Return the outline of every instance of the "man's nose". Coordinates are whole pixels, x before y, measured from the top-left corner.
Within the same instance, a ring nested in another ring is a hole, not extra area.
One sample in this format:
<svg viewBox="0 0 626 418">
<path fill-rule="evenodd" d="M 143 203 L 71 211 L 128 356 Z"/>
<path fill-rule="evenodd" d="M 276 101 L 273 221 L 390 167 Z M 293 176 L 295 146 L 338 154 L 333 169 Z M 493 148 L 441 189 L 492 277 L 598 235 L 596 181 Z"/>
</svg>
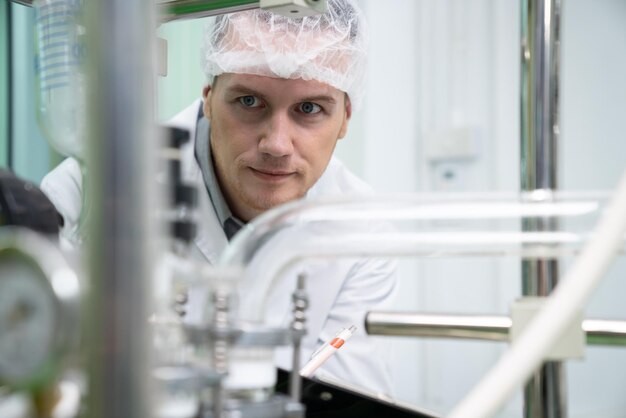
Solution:
<svg viewBox="0 0 626 418">
<path fill-rule="evenodd" d="M 266 127 L 259 142 L 259 151 L 266 154 L 276 157 L 281 157 L 290 155 L 293 153 L 292 130 L 292 122 L 287 114 L 280 112 L 275 112 L 267 122 Z"/>
</svg>

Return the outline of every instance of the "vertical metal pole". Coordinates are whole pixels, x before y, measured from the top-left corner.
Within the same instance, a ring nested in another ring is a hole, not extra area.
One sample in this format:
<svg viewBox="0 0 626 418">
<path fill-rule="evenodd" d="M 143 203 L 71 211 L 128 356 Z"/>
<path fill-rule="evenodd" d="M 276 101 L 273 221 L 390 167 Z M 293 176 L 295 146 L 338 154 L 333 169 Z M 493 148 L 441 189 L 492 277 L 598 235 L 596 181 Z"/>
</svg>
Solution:
<svg viewBox="0 0 626 418">
<path fill-rule="evenodd" d="M 293 309 L 293 318 L 291 328 L 294 333 L 293 338 L 292 369 L 290 377 L 290 385 L 289 394 L 294 402 L 300 402 L 302 391 L 302 379 L 299 373 L 301 366 L 300 362 L 301 350 L 301 346 L 303 334 L 306 330 L 306 310 L 308 306 L 308 297 L 305 291 L 306 277 L 305 273 L 298 274 L 296 289 L 292 295 Z"/>
<path fill-rule="evenodd" d="M 539 194 L 541 199 L 550 199 L 550 191 L 557 189 L 557 144 L 559 133 L 558 123 L 559 109 L 559 28 L 561 5 L 561 0 L 522 0 L 521 40 L 522 44 L 521 75 L 521 186 L 524 191 L 546 191 Z M 524 394 L 524 416 L 530 418 L 558 418 L 567 416 L 565 391 L 564 366 L 561 362 L 546 362 L 534 375 L 526 386 Z M 547 296 L 557 284 L 558 274 L 558 265 L 556 260 L 524 260 L 522 265 L 523 287 L 523 294 L 530 296 Z M 541 230 L 552 229 L 557 226 L 551 220 L 534 219 L 525 222 L 523 227 L 527 230 Z"/>
<path fill-rule="evenodd" d="M 153 123 L 153 108 L 154 2 L 143 0 L 85 0 L 85 24 L 87 40 L 87 93 L 89 150 L 87 159 L 89 172 L 87 188 L 93 198 L 88 219 L 90 228 L 88 233 L 90 292 L 87 306 L 88 378 L 88 408 L 85 416 L 92 418 L 150 417 L 149 382 L 150 345 L 147 321 L 148 303 L 151 293 L 149 285 L 150 268 L 148 244 L 154 229 L 150 227 L 151 214 L 149 210 L 154 202 L 152 167 L 154 161 L 152 148 L 158 143 Z"/>
</svg>

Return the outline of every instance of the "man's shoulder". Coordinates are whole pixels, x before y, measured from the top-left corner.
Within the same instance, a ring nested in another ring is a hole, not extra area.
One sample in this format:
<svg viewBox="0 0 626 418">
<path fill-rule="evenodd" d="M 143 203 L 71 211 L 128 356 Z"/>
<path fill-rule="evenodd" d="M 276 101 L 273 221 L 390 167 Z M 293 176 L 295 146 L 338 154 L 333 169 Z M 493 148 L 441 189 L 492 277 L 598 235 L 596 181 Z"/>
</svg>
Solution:
<svg viewBox="0 0 626 418">
<path fill-rule="evenodd" d="M 79 162 L 73 158 L 66 158 L 55 168 L 45 176 L 41 182 L 40 187 L 43 192 L 51 201 L 63 219 L 62 236 L 70 240 L 79 224 L 83 199 L 82 171 Z"/>
<path fill-rule="evenodd" d="M 175 127 L 177 127 L 189 130 L 194 130 L 198 117 L 198 112 L 202 103 L 202 99 L 196 99 L 188 106 L 166 121 L 164 125 Z"/>
</svg>

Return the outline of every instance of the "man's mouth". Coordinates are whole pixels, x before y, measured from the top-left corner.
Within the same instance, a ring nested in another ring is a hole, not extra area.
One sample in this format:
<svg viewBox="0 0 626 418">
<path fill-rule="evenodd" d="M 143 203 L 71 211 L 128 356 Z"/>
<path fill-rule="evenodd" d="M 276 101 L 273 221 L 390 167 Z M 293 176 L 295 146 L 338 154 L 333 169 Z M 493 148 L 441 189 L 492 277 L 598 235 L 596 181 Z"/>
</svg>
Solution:
<svg viewBox="0 0 626 418">
<path fill-rule="evenodd" d="M 252 173 L 257 177 L 263 180 L 270 181 L 278 181 L 286 179 L 295 174 L 296 173 L 292 171 L 269 169 L 260 169 L 249 167 Z"/>
</svg>

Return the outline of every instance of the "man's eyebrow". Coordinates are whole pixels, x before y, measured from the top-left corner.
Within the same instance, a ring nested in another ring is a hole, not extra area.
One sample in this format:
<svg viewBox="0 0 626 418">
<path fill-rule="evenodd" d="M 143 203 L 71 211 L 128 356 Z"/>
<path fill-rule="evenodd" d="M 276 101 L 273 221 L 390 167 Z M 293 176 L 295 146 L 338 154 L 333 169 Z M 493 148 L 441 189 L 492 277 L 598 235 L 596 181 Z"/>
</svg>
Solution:
<svg viewBox="0 0 626 418">
<path fill-rule="evenodd" d="M 261 97 L 263 97 L 263 94 L 247 86 L 239 84 L 235 84 L 226 88 L 226 92 L 232 94 L 244 94 L 253 95 Z"/>
<path fill-rule="evenodd" d="M 336 103 L 336 99 L 331 96 L 327 95 L 316 95 L 314 96 L 307 96 L 302 99 L 303 102 L 312 102 L 323 101 L 327 102 L 331 104 L 335 104 Z"/>
<path fill-rule="evenodd" d="M 236 94 L 253 95 L 265 100 L 265 95 L 258 91 L 252 88 L 242 84 L 235 84 L 230 86 L 225 89 L 227 94 Z M 312 102 L 323 101 L 332 104 L 334 104 L 338 101 L 330 95 L 322 94 L 315 94 L 311 96 L 304 96 L 299 100 L 302 102 Z"/>
</svg>

